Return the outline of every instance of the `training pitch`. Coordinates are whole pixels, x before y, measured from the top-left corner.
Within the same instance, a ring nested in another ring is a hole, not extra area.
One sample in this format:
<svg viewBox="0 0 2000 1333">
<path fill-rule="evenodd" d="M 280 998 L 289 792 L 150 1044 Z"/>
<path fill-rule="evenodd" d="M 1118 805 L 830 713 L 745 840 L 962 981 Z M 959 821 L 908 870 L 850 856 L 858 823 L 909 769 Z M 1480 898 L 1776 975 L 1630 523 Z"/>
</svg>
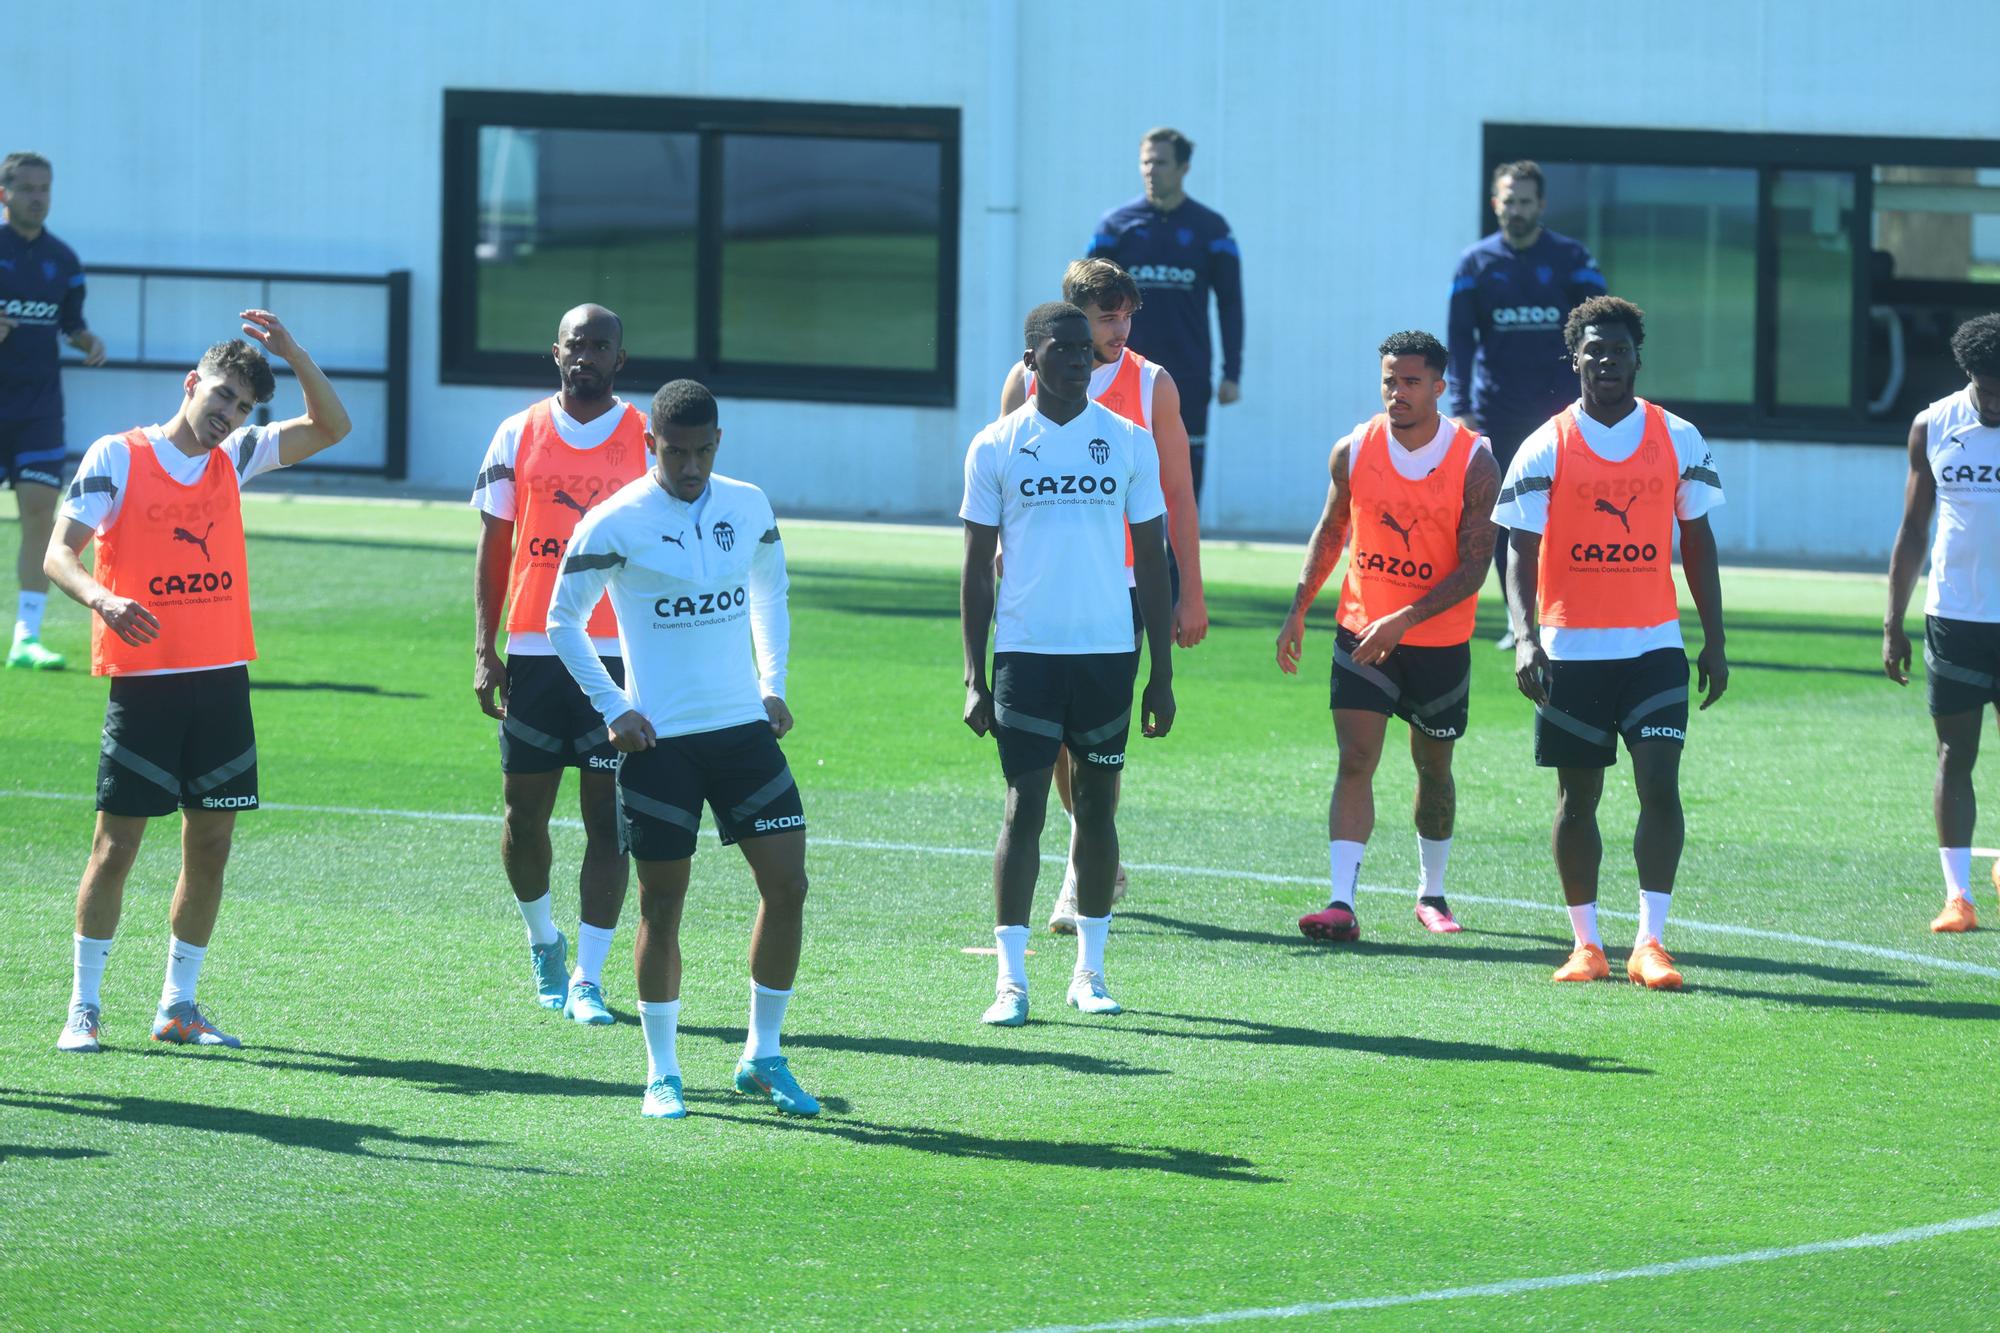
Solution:
<svg viewBox="0 0 2000 1333">
<path fill-rule="evenodd" d="M 2000 1161 L 1991 1149 L 2000 934 L 1929 935 L 1941 889 L 1930 821 L 1931 745 L 1920 680 L 1900 691 L 1879 673 L 1881 579 L 1726 571 L 1732 688 L 1693 724 L 1683 773 L 1689 838 L 1668 936 L 1688 989 L 1551 985 L 1569 942 L 1547 848 L 1554 779 L 1531 766 L 1530 707 L 1513 689 L 1493 586 L 1483 595 L 1449 894 L 1465 933 L 1432 938 L 1410 916 L 1416 863 L 1403 724 L 1391 724 L 1355 947 L 1305 941 L 1293 921 L 1325 900 L 1332 584 L 1312 618 L 1301 677 L 1280 676 L 1271 649 L 1298 570 L 1294 550 L 1209 546 L 1210 640 L 1177 656 L 1180 721 L 1166 740 L 1133 742 L 1121 827 L 1133 891 L 1112 927 L 1107 974 L 1126 1015 L 1087 1022 L 1060 1003 L 1074 944 L 1041 932 L 1060 869 L 1045 861 L 1025 1030 L 980 1027 L 992 977 L 990 859 L 1002 789 L 992 746 L 961 726 L 956 530 L 785 523 L 794 621 L 789 752 L 811 820 L 807 944 L 784 1046 L 826 1114 L 798 1122 L 727 1090 L 746 1015 L 746 937 L 756 898 L 740 856 L 705 839 L 687 906 L 681 1050 L 691 1117 L 666 1124 L 638 1116 L 644 1062 L 629 967 L 635 888 L 605 978 L 616 1027 L 586 1030 L 534 1006 L 522 926 L 499 868 L 497 746 L 471 692 L 473 514 L 463 507 L 247 501 L 261 660 L 252 666 L 264 810 L 243 815 L 201 995 L 244 1050 L 199 1053 L 146 1040 L 164 960 L 176 830 L 157 821 L 133 875 L 104 987 L 104 1054 L 59 1056 L 76 883 L 87 847 L 105 684 L 88 676 L 85 614 L 54 605 L 45 640 L 73 660 L 65 675 L 0 674 L 0 1006 L 0 1323 L 10 1327 L 490 1325 L 1010 1330 L 1059 1327 L 1991 1327 L 2000 1261 Z M 1605 796 L 1605 937 L 1618 976 L 1633 927 L 1630 768 L 1622 760 Z M 557 829 L 557 921 L 574 936 L 577 828 Z M 2000 926 L 1984 860 L 1975 863 L 1980 912 Z"/>
</svg>

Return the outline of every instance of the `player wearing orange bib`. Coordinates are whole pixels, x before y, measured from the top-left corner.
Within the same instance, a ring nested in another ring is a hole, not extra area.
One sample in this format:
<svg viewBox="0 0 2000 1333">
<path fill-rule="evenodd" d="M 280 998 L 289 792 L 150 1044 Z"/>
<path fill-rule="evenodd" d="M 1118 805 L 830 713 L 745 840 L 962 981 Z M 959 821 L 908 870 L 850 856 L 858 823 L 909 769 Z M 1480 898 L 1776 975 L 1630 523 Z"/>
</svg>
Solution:
<svg viewBox="0 0 2000 1333">
<path fill-rule="evenodd" d="M 1139 286 L 1127 271 L 1109 259 L 1093 258 L 1071 262 L 1063 279 L 1063 300 L 1083 311 L 1090 323 L 1094 359 L 1090 398 L 1151 433 L 1159 456 L 1160 484 L 1166 499 L 1174 608 L 1173 643 L 1191 649 L 1204 639 L 1208 625 L 1199 554 L 1199 522 L 1187 432 L 1182 421 L 1180 392 L 1170 373 L 1127 347 L 1133 319 L 1142 302 Z M 1071 825 L 1071 853 L 1049 926 L 1054 933 L 1074 934 L 1077 911 L 1076 837 L 1071 761 L 1067 749 L 1058 753 L 1054 783 Z M 1019 409 L 1035 391 L 1033 376 L 1017 361 L 1002 384 L 1001 416 Z M 1135 587 L 1133 546 L 1128 528 L 1124 557 L 1127 588 Z M 1123 900 L 1127 890 L 1127 872 L 1121 864 L 1116 873 L 1113 903 Z M 1135 643 L 1142 629 L 1135 590 L 1132 598 Z"/>
<path fill-rule="evenodd" d="M 628 862 L 618 843 L 616 795 L 618 760 L 602 720 L 556 655 L 544 627 L 569 539 L 586 514 L 647 471 L 646 417 L 612 392 L 625 360 L 620 319 L 610 310 L 587 303 L 564 314 L 552 350 L 561 392 L 502 422 L 483 459 L 472 499 L 483 520 L 475 564 L 475 694 L 481 710 L 498 721 L 504 807 L 501 859 L 526 927 L 538 1003 L 589 1026 L 614 1022 L 601 993 L 602 972 L 628 888 Z M 552 853 L 548 828 L 565 768 L 576 767 L 585 846 L 580 872 L 576 969 L 567 966 L 567 939 L 554 925 L 550 884 Z M 591 611 L 586 631 L 606 670 L 623 685 L 618 624 L 607 599 Z M 504 663 L 497 645 L 503 600 L 508 638 Z"/>
<path fill-rule="evenodd" d="M 1553 978 L 1558 982 L 1601 980 L 1610 974 L 1595 920 L 1602 845 L 1596 818 L 1605 769 L 1614 764 L 1621 735 L 1631 758 L 1639 807 L 1634 849 L 1641 898 L 1639 931 L 1626 969 L 1629 980 L 1656 989 L 1678 988 L 1682 979 L 1661 942 L 1685 834 L 1678 774 L 1689 716 L 1688 668 L 1670 564 L 1677 523 L 1686 582 L 1699 614 L 1705 641 L 1695 666 L 1705 709 L 1723 694 L 1728 678 L 1716 551 L 1707 513 L 1724 499 L 1712 454 L 1694 426 L 1635 396 L 1643 313 L 1629 302 L 1602 295 L 1579 304 L 1563 331 L 1582 388 L 1579 400 L 1525 439 L 1507 475 L 1493 519 L 1512 531 L 1505 589 L 1515 636 L 1518 688 L 1537 705 L 1536 763 L 1557 769 L 1558 793 L 1553 850 L 1575 937 L 1575 949 Z"/>
<path fill-rule="evenodd" d="M 1445 899 L 1444 879 L 1454 828 L 1453 746 L 1469 719 L 1470 649 L 1477 595 L 1498 533 L 1488 517 L 1498 485 L 1498 468 L 1483 438 L 1439 413 L 1449 353 L 1433 335 L 1410 330 L 1392 335 L 1379 346 L 1383 412 L 1336 443 L 1329 459 L 1330 484 L 1325 509 L 1312 535 L 1292 607 L 1277 640 L 1277 666 L 1290 675 L 1298 670 L 1306 613 L 1346 548 L 1349 552 L 1332 663 L 1331 699 L 1339 757 L 1329 814 L 1330 898 L 1327 907 L 1299 918 L 1301 932 L 1319 940 L 1352 941 L 1360 935 L 1354 904 L 1360 866 L 1375 819 L 1372 783 L 1392 713 L 1407 721 L 1417 779 L 1414 814 L 1422 872 L 1415 913 L 1434 934 L 1459 931 Z"/>
<path fill-rule="evenodd" d="M 99 1050 L 99 987 L 122 907 L 123 888 L 150 818 L 182 810 L 182 866 L 172 905 L 169 960 L 152 1039 L 179 1044 L 239 1046 L 241 1041 L 217 1029 L 195 1002 L 195 988 L 217 915 L 237 810 L 257 808 L 257 760 L 246 664 L 256 657 L 239 485 L 264 472 L 308 459 L 346 436 L 349 418 L 324 375 L 274 314 L 243 311 L 243 331 L 290 365 L 305 399 L 306 415 L 261 428 L 245 426 L 253 407 L 272 398 L 276 384 L 265 358 L 242 339 L 214 345 L 184 378 L 184 400 L 168 423 L 99 439 L 88 449 L 64 500 L 43 566 L 54 584 L 98 616 L 92 639 L 93 674 L 111 677 L 97 783 L 97 818 L 91 854 L 77 894 L 72 997 L 57 1049 L 78 1052 Z M 95 539 L 95 571 L 84 569 L 79 553 Z"/>
</svg>

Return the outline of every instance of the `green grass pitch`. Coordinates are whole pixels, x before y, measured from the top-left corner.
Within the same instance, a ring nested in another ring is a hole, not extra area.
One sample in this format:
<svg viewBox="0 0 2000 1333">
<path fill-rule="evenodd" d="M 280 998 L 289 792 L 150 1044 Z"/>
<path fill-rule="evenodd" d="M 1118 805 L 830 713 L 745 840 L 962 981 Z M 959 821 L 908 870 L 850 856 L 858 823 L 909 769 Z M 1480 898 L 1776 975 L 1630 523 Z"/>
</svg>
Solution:
<svg viewBox="0 0 2000 1333">
<path fill-rule="evenodd" d="M 1270 647 L 1297 570 L 1294 551 L 1210 545 L 1211 639 L 1178 659 L 1181 719 L 1169 739 L 1135 744 L 1121 825 L 1134 882 L 1107 956 L 1124 1017 L 1087 1023 L 1059 1003 L 1074 946 L 1037 931 L 1031 1026 L 1001 1033 L 976 1024 L 992 988 L 988 875 L 1001 789 L 993 750 L 961 727 L 953 531 L 787 523 L 795 621 L 789 750 L 811 817 L 813 891 L 786 1050 L 828 1113 L 792 1122 L 725 1090 L 745 1023 L 751 887 L 739 856 L 705 842 L 688 907 L 682 1056 L 693 1115 L 677 1125 L 642 1121 L 628 910 L 606 979 L 618 1026 L 583 1030 L 533 1006 L 522 929 L 497 863 L 497 750 L 470 692 L 472 515 L 465 508 L 259 500 L 248 505 L 262 659 L 254 667 L 265 810 L 244 816 L 202 994 L 245 1050 L 195 1054 L 145 1040 L 163 961 L 176 839 L 157 825 L 134 874 L 105 986 L 105 1054 L 58 1056 L 75 883 L 84 858 L 105 685 L 83 674 L 0 674 L 0 1006 L 0 1323 L 10 1327 L 484 1326 L 999 1330 L 1295 1307 L 1674 1263 L 1659 1275 L 1242 1322 L 1239 1327 L 1981 1328 L 1992 1324 L 1996 1224 L 1931 1238 L 1701 1269 L 1682 1261 L 1896 1232 L 2000 1210 L 1992 1121 L 2000 936 L 1931 937 L 1939 894 L 1928 812 L 1931 748 L 1921 692 L 1879 678 L 1879 579 L 1730 571 L 1731 692 L 1693 724 L 1685 777 L 1690 838 L 1669 938 L 1689 980 L 1682 994 L 1548 982 L 1568 943 L 1547 849 L 1553 781 L 1531 766 L 1529 706 L 1512 691 L 1490 587 L 1483 607 L 1451 884 L 1464 935 L 1431 938 L 1411 918 L 1410 772 L 1394 745 L 1382 772 L 1358 948 L 1303 941 L 1293 918 L 1321 903 L 1332 745 L 1324 691 L 1333 597 L 1321 599 L 1300 679 L 1280 677 Z M 1606 798 L 1606 912 L 1634 910 L 1629 772 L 1622 764 Z M 578 832 L 557 831 L 558 921 L 573 929 Z M 51 611 L 48 643 L 84 659 L 85 617 L 66 601 Z M 1606 917 L 1616 967 L 1633 923 Z M 1981 911 L 2000 922 L 1979 861 Z"/>
</svg>

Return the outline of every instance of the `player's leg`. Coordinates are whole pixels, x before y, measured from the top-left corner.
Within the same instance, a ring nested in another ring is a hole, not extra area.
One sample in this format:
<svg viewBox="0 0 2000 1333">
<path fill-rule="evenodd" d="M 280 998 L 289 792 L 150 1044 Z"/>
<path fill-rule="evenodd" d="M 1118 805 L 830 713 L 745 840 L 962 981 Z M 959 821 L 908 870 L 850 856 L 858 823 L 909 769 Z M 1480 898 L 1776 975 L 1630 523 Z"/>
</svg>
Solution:
<svg viewBox="0 0 2000 1333">
<path fill-rule="evenodd" d="M 1077 655 L 1060 661 L 1068 683 L 1062 711 L 1064 746 L 1072 756 L 1076 833 L 1074 855 L 1078 875 L 1077 958 L 1067 996 L 1068 1003 L 1085 1013 L 1105 1015 L 1121 1012 L 1105 988 L 1104 951 L 1116 889 L 1119 849 L 1116 815 L 1132 715 L 1139 654 L 1136 648 L 1130 652 Z"/>
<path fill-rule="evenodd" d="M 744 838 L 739 845 L 753 873 L 759 895 L 759 906 L 750 943 L 751 1001 L 746 1045 L 734 1075 L 737 1090 L 766 1098 L 784 1112 L 805 1115 L 817 1114 L 820 1104 L 798 1084 L 781 1049 L 781 1028 L 793 991 L 802 946 L 803 911 L 808 889 L 805 829 L 797 826 L 780 832 Z"/>
<path fill-rule="evenodd" d="M 218 913 L 233 836 L 235 809 L 207 810 L 190 807 L 183 812 L 181 869 L 170 911 L 171 930 L 168 961 L 152 1035 L 154 1040 L 178 1044 L 240 1046 L 240 1039 L 218 1030 L 197 1005 L 196 988 Z"/>
<path fill-rule="evenodd" d="M 1552 838 L 1553 857 L 1572 926 L 1575 946 L 1567 962 L 1553 975 L 1556 981 L 1587 981 L 1603 979 L 1610 975 L 1597 925 L 1598 882 L 1603 848 L 1596 814 L 1602 793 L 1604 769 L 1599 767 L 1557 768 L 1557 805 Z"/>
<path fill-rule="evenodd" d="M 1678 778 L 1683 744 L 1670 739 L 1654 739 L 1630 747 L 1638 806 L 1633 846 L 1641 897 L 1640 924 L 1628 966 L 1628 979 L 1655 989 L 1673 989 L 1681 985 L 1681 977 L 1664 948 L 1664 931 L 1679 861 L 1684 847 L 1685 825 Z"/>
<path fill-rule="evenodd" d="M 1413 816 L 1419 846 L 1420 886 L 1415 911 L 1418 921 L 1433 933 L 1457 933 L 1461 928 L 1450 912 L 1445 893 L 1445 877 L 1455 828 L 1455 783 L 1451 769 L 1455 739 L 1430 736 L 1415 724 L 1409 730 L 1411 756 L 1416 775 Z"/>
<path fill-rule="evenodd" d="M 42 646 L 39 639 L 50 585 L 42 567 L 58 506 L 62 459 L 59 422 L 55 425 L 58 442 L 51 458 L 46 449 L 17 451 L 12 474 L 22 534 L 17 555 L 17 616 L 7 663 L 8 667 L 59 671 L 66 664 L 63 656 Z"/>
<path fill-rule="evenodd" d="M 602 974 L 629 885 L 629 865 L 618 841 L 616 768 L 579 768 L 579 805 L 586 843 L 579 873 L 579 921 L 575 968 L 569 978 L 563 1012 L 574 1021 L 588 1025 L 610 1025 L 614 1020 L 602 996 Z"/>
<path fill-rule="evenodd" d="M 1360 664 L 1351 655 L 1360 637 L 1344 627 L 1338 628 L 1330 670 L 1330 698 L 1337 748 L 1337 768 L 1328 812 L 1329 894 L 1326 906 L 1298 919 L 1299 930 L 1308 937 L 1341 943 L 1358 939 L 1359 929 L 1355 905 L 1360 869 L 1375 820 L 1372 782 L 1382 751 L 1388 720 L 1405 692 L 1400 659 L 1392 654 L 1390 660 L 1374 665 Z"/>
<path fill-rule="evenodd" d="M 148 820 L 145 815 L 121 815 L 98 811 L 89 859 L 78 888 L 73 935 L 73 984 L 66 1022 L 57 1044 L 60 1051 L 91 1052 L 99 1050 L 100 994 L 101 981 L 122 911 L 122 893 L 132 865 L 138 853 Z"/>
<path fill-rule="evenodd" d="M 1055 766 L 1055 784 L 1070 827 L 1070 852 L 1066 859 L 1064 879 L 1048 924 L 1051 934 L 1075 934 L 1078 911 L 1077 869 L 1075 857 L 1076 827 L 1072 789 L 1073 752 L 1066 746 L 1058 750 Z M 1144 624 L 1136 589 L 1130 589 L 1130 600 L 1135 650 L 1144 647 Z M 1128 890 L 1128 871 L 1120 862 L 1115 869 L 1112 902 L 1114 906 L 1126 897 Z M 1169 551 L 1170 577 L 1177 578 Z M 1122 769 L 1119 775 L 1122 786 Z"/>
<path fill-rule="evenodd" d="M 1069 685 L 1065 658 L 1042 654 L 997 651 L 993 657 L 994 736 L 1006 787 L 1002 824 L 996 846 L 993 875 L 997 964 L 996 998 L 981 1020 L 997 1026 L 1020 1026 L 1027 1018 L 1026 944 L 1034 891 L 1039 869 L 1040 842 L 1056 761 L 1063 747 L 1063 724 Z"/>
<path fill-rule="evenodd" d="M 634 951 L 636 988 L 642 1032 L 647 1051 L 647 1084 L 641 1113 L 650 1118 L 680 1119 L 686 1115 L 681 1071 L 676 1054 L 682 962 L 678 935 L 691 871 L 689 857 L 670 860 L 635 859 L 641 899 Z"/>
<path fill-rule="evenodd" d="M 560 787 L 563 770 L 556 768 L 540 772 L 504 772 L 503 777 L 503 814 L 500 845 L 503 866 L 528 936 L 531 969 L 538 1004 L 545 1009 L 561 1009 L 567 997 L 567 939 L 554 924 L 550 889 L 552 854 L 548 825 Z"/>
<path fill-rule="evenodd" d="M 1946 895 L 1945 907 L 1930 925 L 1934 932 L 1957 933 L 1978 928 L 1970 887 L 1970 864 L 1977 809 L 1973 779 L 1985 707 L 1995 699 L 1996 683 L 1992 659 L 1991 627 L 1929 615 L 1926 619 L 1927 700 L 1937 739 L 1937 766 L 1934 785 L 1934 818 Z"/>
</svg>

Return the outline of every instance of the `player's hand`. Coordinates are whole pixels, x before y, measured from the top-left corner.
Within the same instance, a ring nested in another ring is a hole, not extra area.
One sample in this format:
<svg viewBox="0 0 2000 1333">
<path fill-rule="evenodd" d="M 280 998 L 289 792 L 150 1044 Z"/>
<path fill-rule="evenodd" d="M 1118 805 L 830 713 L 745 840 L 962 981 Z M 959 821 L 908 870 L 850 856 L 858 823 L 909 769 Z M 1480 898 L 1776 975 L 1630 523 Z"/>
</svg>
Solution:
<svg viewBox="0 0 2000 1333">
<path fill-rule="evenodd" d="M 16 321 L 0 315 L 0 342 L 4 342 L 9 333 L 16 327 Z"/>
<path fill-rule="evenodd" d="M 1239 384 L 1232 380 L 1224 379 L 1218 383 L 1216 396 L 1218 404 L 1225 405 L 1233 404 L 1240 399 L 1241 393 Z"/>
<path fill-rule="evenodd" d="M 495 650 L 481 649 L 476 652 L 473 688 L 482 713 L 497 720 L 504 720 L 506 713 L 504 703 L 506 672 L 505 664 Z"/>
<path fill-rule="evenodd" d="M 1517 686 L 1523 695 L 1539 706 L 1547 703 L 1547 683 L 1550 665 L 1549 658 L 1537 639 L 1521 638 L 1516 646 L 1516 674 Z"/>
<path fill-rule="evenodd" d="M 1698 709 L 1705 710 L 1722 696 L 1728 685 L 1729 670 L 1723 646 L 1718 643 L 1708 643 L 1704 647 L 1696 660 L 1697 688 L 1704 691 L 1704 698 Z"/>
<path fill-rule="evenodd" d="M 1171 730 L 1177 711 L 1170 681 L 1154 678 L 1149 680 L 1141 699 L 1142 735 L 1148 738 L 1164 737 Z"/>
<path fill-rule="evenodd" d="M 775 737 L 779 739 L 784 738 L 795 725 L 793 717 L 783 699 L 776 696 L 764 696 L 763 705 Z"/>
<path fill-rule="evenodd" d="M 244 322 L 241 329 L 245 335 L 256 340 L 272 355 L 288 362 L 302 350 L 295 338 L 273 313 L 259 309 L 250 309 L 240 312 L 239 316 Z"/>
<path fill-rule="evenodd" d="M 104 342 L 98 335 L 86 329 L 80 331 L 69 339 L 70 345 L 84 353 L 83 364 L 87 367 L 95 367 L 103 365 L 108 355 Z"/>
<path fill-rule="evenodd" d="M 1886 676 L 1897 684 L 1907 686 L 1909 679 L 1909 671 L 1912 660 L 1912 649 L 1910 641 L 1900 624 L 1885 626 L 1883 642 L 1883 664 Z"/>
<path fill-rule="evenodd" d="M 93 608 L 108 627 L 126 643 L 135 646 L 142 646 L 155 640 L 161 632 L 158 620 L 150 611 L 137 601 L 116 596 L 107 592 Z"/>
<path fill-rule="evenodd" d="M 1408 627 L 1408 618 L 1399 611 L 1377 619 L 1366 626 L 1352 653 L 1354 660 L 1359 664 L 1372 666 L 1382 664 L 1399 644 Z"/>
<path fill-rule="evenodd" d="M 616 750 L 622 753 L 632 753 L 655 747 L 657 736 L 651 722 L 635 710 L 629 710 L 611 721 L 608 729 L 611 742 Z"/>
<path fill-rule="evenodd" d="M 1184 586 L 1181 600 L 1174 610 L 1173 641 L 1181 648 L 1191 648 L 1201 643 L 1208 632 L 1209 620 L 1204 597 L 1199 589 L 1190 590 Z"/>
<path fill-rule="evenodd" d="M 994 730 L 994 706 L 990 689 L 981 682 L 968 686 L 962 719 L 976 736 L 984 737 Z"/>
<path fill-rule="evenodd" d="M 1294 613 L 1288 616 L 1277 637 L 1276 644 L 1276 660 L 1280 670 L 1287 674 L 1297 674 L 1301 657 L 1304 619 L 1302 615 Z"/>
</svg>

